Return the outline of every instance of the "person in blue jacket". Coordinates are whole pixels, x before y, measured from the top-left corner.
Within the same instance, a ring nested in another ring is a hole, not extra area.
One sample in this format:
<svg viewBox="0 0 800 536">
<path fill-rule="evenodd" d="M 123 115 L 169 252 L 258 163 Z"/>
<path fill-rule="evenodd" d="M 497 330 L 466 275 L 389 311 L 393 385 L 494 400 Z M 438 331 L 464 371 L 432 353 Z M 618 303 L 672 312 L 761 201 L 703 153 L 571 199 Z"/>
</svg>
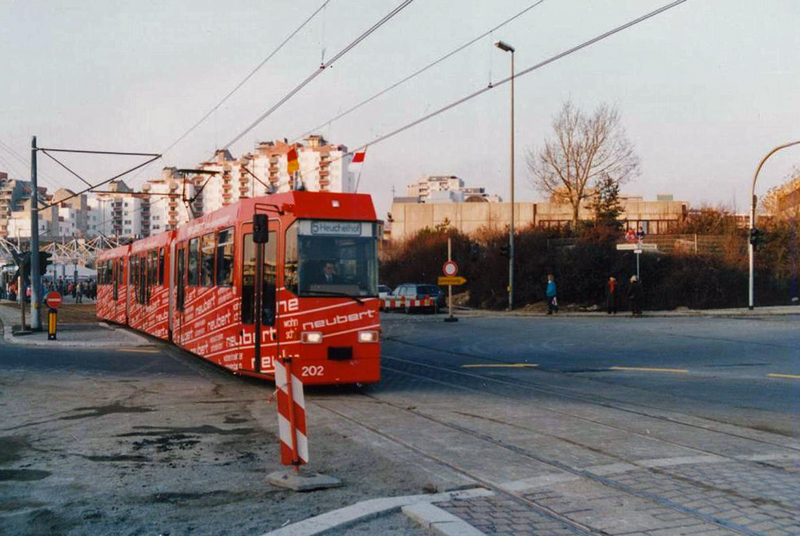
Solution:
<svg viewBox="0 0 800 536">
<path fill-rule="evenodd" d="M 551 273 L 548 277 L 548 281 L 546 291 L 546 295 L 548 299 L 548 310 L 547 314 L 550 315 L 558 311 L 557 294 L 557 290 L 554 276 Z"/>
</svg>

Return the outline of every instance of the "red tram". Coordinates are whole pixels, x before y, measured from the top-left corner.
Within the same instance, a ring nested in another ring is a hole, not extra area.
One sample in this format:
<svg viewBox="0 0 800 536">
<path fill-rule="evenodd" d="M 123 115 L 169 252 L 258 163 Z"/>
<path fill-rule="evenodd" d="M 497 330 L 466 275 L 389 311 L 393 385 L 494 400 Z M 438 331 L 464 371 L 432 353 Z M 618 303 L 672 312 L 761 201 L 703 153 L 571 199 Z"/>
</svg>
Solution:
<svg viewBox="0 0 800 536">
<path fill-rule="evenodd" d="M 369 195 L 320 192 L 291 192 L 241 201 L 191 221 L 174 231 L 166 232 L 103 253 L 97 258 L 98 278 L 97 316 L 172 342 L 182 348 L 237 373 L 272 379 L 276 357 L 291 357 L 295 373 L 307 384 L 368 383 L 380 380 L 379 310 L 377 244 L 380 230 Z M 266 230 L 254 229 L 254 214 L 266 214 Z"/>
</svg>

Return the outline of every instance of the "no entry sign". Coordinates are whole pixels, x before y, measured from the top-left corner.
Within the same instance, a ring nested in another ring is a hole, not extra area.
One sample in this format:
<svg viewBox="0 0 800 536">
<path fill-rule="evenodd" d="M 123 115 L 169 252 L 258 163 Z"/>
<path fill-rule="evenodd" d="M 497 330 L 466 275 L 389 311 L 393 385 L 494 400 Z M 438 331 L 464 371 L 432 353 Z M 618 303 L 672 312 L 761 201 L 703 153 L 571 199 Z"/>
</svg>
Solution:
<svg viewBox="0 0 800 536">
<path fill-rule="evenodd" d="M 55 309 L 59 308 L 63 301 L 61 294 L 57 292 L 51 292 L 46 295 L 45 302 L 48 307 Z"/>
</svg>

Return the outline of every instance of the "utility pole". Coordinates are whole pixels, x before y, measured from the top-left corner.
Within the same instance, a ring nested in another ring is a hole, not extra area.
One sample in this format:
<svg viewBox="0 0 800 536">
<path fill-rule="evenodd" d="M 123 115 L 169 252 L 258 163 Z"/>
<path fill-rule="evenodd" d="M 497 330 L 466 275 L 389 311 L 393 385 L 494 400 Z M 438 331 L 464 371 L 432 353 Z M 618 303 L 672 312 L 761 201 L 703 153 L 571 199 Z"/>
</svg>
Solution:
<svg viewBox="0 0 800 536">
<path fill-rule="evenodd" d="M 30 218 L 31 220 L 31 255 L 30 262 L 31 272 L 30 276 L 31 286 L 31 329 L 34 331 L 41 331 L 42 327 L 40 314 L 41 292 L 41 277 L 39 263 L 39 239 L 38 216 L 38 194 L 37 171 L 37 143 L 36 136 L 33 136 L 31 147 L 31 177 L 32 187 L 31 210 Z"/>
</svg>

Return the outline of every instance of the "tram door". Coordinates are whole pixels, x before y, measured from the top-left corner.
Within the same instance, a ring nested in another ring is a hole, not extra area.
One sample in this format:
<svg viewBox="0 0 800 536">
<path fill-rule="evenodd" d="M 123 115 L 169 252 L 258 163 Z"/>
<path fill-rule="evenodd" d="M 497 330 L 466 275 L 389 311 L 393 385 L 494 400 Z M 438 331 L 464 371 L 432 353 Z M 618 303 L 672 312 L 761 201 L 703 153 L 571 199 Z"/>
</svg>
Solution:
<svg viewBox="0 0 800 536">
<path fill-rule="evenodd" d="M 273 360 L 277 357 L 279 344 L 278 327 L 276 322 L 277 300 L 276 284 L 277 266 L 278 234 L 273 226 L 273 222 L 269 222 L 268 242 L 263 244 L 254 244 L 252 224 L 248 223 L 243 226 L 240 269 L 242 286 L 240 295 L 241 327 L 240 346 L 242 358 L 241 367 L 249 371 L 272 374 L 274 369 Z M 256 344 L 256 325 L 260 323 L 261 337 L 260 344 Z M 260 260 L 256 253 L 262 249 Z M 260 318 L 257 317 L 260 301 Z"/>
</svg>

